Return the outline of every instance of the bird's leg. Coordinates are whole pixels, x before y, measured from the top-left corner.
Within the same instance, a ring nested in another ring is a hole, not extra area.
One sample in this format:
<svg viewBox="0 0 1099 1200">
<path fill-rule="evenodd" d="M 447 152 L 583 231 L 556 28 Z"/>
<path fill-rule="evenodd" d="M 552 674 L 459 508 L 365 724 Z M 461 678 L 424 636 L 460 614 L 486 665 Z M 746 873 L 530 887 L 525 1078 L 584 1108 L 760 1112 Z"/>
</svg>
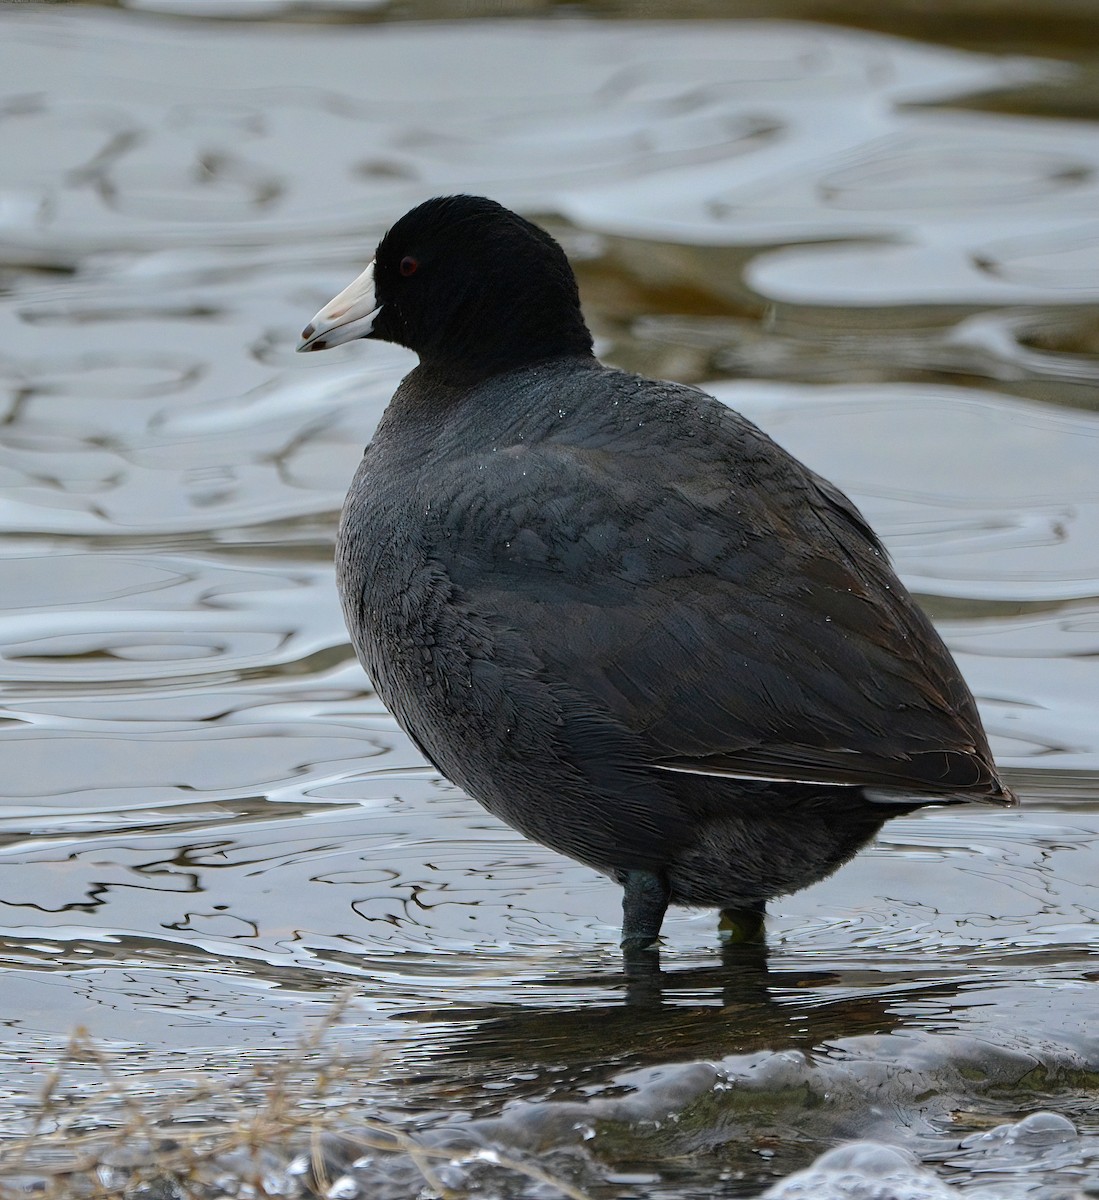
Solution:
<svg viewBox="0 0 1099 1200">
<path fill-rule="evenodd" d="M 621 947 L 627 955 L 652 948 L 658 940 L 661 926 L 669 901 L 669 887 L 657 873 L 643 870 L 624 871 L 622 879 L 624 889 L 623 902 L 623 921 Z"/>
<path fill-rule="evenodd" d="M 721 910 L 718 929 L 725 942 L 736 944 L 764 942 L 765 936 L 765 903 L 761 902 L 756 904 L 735 908 L 726 908 Z"/>
</svg>

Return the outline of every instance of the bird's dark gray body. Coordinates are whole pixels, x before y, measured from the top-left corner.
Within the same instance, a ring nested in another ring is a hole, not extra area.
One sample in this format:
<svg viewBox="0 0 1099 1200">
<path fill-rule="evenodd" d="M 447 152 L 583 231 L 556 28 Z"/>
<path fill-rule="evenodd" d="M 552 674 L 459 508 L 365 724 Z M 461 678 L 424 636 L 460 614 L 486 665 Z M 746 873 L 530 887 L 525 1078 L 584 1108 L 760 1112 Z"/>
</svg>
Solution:
<svg viewBox="0 0 1099 1200">
<path fill-rule="evenodd" d="M 937 634 L 895 577 L 875 536 L 850 501 L 783 451 L 746 419 L 697 390 L 604 368 L 593 358 L 566 356 L 463 384 L 421 365 L 403 381 L 369 445 L 345 505 L 337 549 L 338 585 L 355 648 L 386 706 L 436 767 L 501 819 L 539 842 L 620 879 L 636 870 L 664 879 L 673 903 L 750 908 L 821 878 L 853 854 L 890 815 L 936 798 L 1003 799 L 971 696 Z"/>
<path fill-rule="evenodd" d="M 439 770 L 504 820 L 531 837 L 615 877 L 624 885 L 623 948 L 644 954 L 655 943 L 668 901 L 718 907 L 748 929 L 768 898 L 813 883 L 853 854 L 891 815 L 940 800 L 1015 803 L 996 771 L 973 699 L 942 641 L 896 577 L 876 536 L 843 493 L 789 456 L 746 419 L 699 391 L 606 368 L 594 358 L 573 272 L 562 249 L 544 230 L 482 196 L 429 199 L 399 219 L 380 241 L 373 262 L 304 329 L 300 349 L 319 350 L 364 336 L 406 345 L 421 359 L 388 407 L 347 498 L 337 550 L 338 581 L 351 638 L 384 703 Z"/>
</svg>

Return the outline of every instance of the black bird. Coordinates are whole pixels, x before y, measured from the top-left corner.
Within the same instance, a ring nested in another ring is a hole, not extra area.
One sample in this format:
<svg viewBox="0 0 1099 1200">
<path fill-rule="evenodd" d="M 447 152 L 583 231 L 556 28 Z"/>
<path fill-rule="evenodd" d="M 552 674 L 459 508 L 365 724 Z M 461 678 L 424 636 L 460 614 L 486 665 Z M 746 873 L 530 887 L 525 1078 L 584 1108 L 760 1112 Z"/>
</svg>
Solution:
<svg viewBox="0 0 1099 1200">
<path fill-rule="evenodd" d="M 351 639 L 383 702 L 438 771 L 522 833 L 610 876 L 624 887 L 623 947 L 633 952 L 655 944 L 668 903 L 716 907 L 741 930 L 760 921 L 766 900 L 820 880 L 853 855 L 889 817 L 929 803 L 1017 803 L 997 773 L 972 696 L 943 642 L 893 571 L 880 541 L 852 502 L 736 412 L 697 389 L 604 367 L 594 356 L 573 273 L 562 248 L 542 229 L 485 197 L 454 196 L 429 200 L 407 213 L 383 237 L 367 269 L 305 328 L 299 350 L 319 350 L 361 337 L 398 343 L 418 353 L 419 365 L 399 384 L 351 485 L 337 539 L 337 580 Z"/>
</svg>

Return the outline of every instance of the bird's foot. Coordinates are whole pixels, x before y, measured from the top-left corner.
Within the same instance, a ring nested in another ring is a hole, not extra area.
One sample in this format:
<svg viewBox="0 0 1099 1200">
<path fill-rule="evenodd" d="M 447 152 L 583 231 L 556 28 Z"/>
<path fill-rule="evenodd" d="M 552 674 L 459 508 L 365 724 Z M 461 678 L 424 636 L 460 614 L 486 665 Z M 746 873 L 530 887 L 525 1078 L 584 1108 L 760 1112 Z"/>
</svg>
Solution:
<svg viewBox="0 0 1099 1200">
<path fill-rule="evenodd" d="M 624 890 L 623 901 L 623 920 L 621 946 L 624 954 L 630 957 L 658 951 L 660 929 L 669 901 L 669 889 L 662 877 L 653 872 L 641 870 L 626 871 L 622 877 Z"/>
<path fill-rule="evenodd" d="M 722 939 L 728 943 L 735 944 L 759 943 L 765 941 L 765 906 L 761 905 L 741 908 L 727 908 L 721 910 L 718 929 Z"/>
</svg>

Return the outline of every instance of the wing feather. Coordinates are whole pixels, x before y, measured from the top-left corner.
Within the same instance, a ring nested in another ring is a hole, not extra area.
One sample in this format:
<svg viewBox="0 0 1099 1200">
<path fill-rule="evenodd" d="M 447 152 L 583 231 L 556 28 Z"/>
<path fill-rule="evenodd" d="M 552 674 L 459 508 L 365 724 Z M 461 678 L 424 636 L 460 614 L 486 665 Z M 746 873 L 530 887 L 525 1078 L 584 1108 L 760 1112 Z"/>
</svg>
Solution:
<svg viewBox="0 0 1099 1200">
<path fill-rule="evenodd" d="M 859 785 L 1009 803 L 1012 795 L 998 779 L 972 696 L 938 634 L 893 573 L 882 545 L 855 506 L 833 485 L 810 472 L 743 417 L 715 402 L 703 406 L 693 390 L 665 388 L 667 476 L 643 443 L 608 437 L 595 447 L 548 440 L 454 467 L 456 480 L 476 477 L 495 497 L 491 527 L 459 493 L 435 536 L 435 552 L 469 610 L 518 634 L 534 649 L 546 679 L 569 691 L 574 703 L 631 731 L 654 769 L 738 778 Z M 675 419 L 676 404 L 693 409 L 696 428 Z M 713 437 L 698 437 L 699 411 Z"/>
</svg>

